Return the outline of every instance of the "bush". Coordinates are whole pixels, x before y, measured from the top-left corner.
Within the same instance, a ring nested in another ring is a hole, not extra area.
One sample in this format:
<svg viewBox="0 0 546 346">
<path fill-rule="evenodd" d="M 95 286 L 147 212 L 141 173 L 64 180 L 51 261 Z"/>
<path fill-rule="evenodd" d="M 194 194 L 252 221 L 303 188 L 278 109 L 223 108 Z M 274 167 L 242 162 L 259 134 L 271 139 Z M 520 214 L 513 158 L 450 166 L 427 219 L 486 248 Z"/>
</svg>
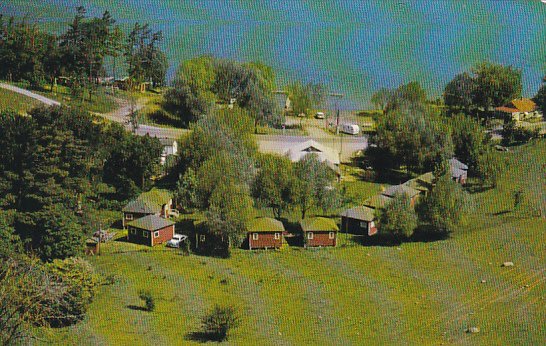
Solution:
<svg viewBox="0 0 546 346">
<path fill-rule="evenodd" d="M 141 290 L 140 292 L 139 290 L 139 298 L 144 301 L 145 305 L 145 309 L 150 312 L 152 312 L 155 308 L 155 300 L 150 291 L 145 290 Z"/>
<path fill-rule="evenodd" d="M 202 332 L 209 340 L 218 341 L 223 341 L 228 339 L 228 335 L 230 330 L 237 327 L 239 324 L 239 317 L 237 316 L 235 308 L 231 307 L 225 307 L 215 306 L 211 312 L 202 319 Z"/>
</svg>

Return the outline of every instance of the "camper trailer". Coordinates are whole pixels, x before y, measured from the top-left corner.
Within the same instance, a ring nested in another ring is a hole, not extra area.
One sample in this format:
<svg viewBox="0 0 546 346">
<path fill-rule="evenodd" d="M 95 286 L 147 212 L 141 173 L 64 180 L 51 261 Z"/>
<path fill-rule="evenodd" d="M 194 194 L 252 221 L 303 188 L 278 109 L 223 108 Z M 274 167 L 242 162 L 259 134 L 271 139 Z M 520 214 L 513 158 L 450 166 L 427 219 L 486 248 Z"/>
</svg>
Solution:
<svg viewBox="0 0 546 346">
<path fill-rule="evenodd" d="M 360 129 L 358 125 L 354 124 L 342 124 L 340 128 L 340 131 L 347 134 L 356 135 L 360 132 Z"/>
</svg>

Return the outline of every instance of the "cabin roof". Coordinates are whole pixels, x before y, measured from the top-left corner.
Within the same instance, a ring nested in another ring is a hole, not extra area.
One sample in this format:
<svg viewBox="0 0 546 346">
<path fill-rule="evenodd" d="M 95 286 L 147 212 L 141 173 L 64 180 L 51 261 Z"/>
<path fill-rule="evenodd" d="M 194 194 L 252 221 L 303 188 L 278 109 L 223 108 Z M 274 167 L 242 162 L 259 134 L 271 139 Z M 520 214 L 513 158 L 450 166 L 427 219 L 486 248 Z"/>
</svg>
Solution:
<svg viewBox="0 0 546 346">
<path fill-rule="evenodd" d="M 364 206 L 358 206 L 353 208 L 345 210 L 341 214 L 342 217 L 346 217 L 358 220 L 367 221 L 369 222 L 374 220 L 375 218 L 375 210 L 371 208 Z"/>
<path fill-rule="evenodd" d="M 170 226 L 174 225 L 175 223 L 171 221 L 161 217 L 154 215 L 149 215 L 127 223 L 127 226 L 138 228 L 143 230 L 154 231 Z"/>
<path fill-rule="evenodd" d="M 259 217 L 261 218 L 256 218 L 250 221 L 248 225 L 248 231 L 253 233 L 260 232 L 284 232 L 285 229 L 282 222 L 278 220 L 272 218 L 266 217 Z"/>
<path fill-rule="evenodd" d="M 300 221 L 300 225 L 303 231 L 303 232 L 316 231 L 322 231 L 337 232 L 339 229 L 336 223 L 332 219 L 321 217 L 313 217 L 311 218 L 304 219 Z"/>
</svg>

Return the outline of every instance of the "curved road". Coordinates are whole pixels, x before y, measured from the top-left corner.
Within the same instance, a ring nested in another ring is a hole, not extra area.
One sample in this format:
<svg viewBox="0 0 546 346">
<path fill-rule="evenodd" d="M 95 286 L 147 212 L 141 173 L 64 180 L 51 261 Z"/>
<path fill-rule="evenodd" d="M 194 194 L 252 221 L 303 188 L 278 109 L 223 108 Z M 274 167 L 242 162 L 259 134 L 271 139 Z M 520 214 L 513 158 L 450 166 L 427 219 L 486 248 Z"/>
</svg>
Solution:
<svg viewBox="0 0 546 346">
<path fill-rule="evenodd" d="M 259 135 L 256 135 L 260 151 L 283 154 L 293 145 L 311 139 L 331 148 L 336 152 L 341 154 L 341 161 L 347 161 L 357 152 L 367 148 L 368 142 L 367 136 L 352 136 L 348 135 L 336 136 L 328 133 L 314 124 L 309 124 L 308 130 L 310 136 Z M 138 135 L 149 135 L 153 137 L 177 139 L 189 130 L 145 125 L 139 125 L 138 129 L 134 132 Z M 129 131 L 133 131 L 132 127 L 128 121 L 128 117 L 131 112 L 132 108 L 129 102 L 125 100 L 119 100 L 120 107 L 114 111 L 106 114 L 100 113 L 93 113 L 108 120 L 122 124 Z M 61 103 L 30 91 L 0 82 L 0 87 L 35 99 L 49 106 L 59 106 Z M 139 110 L 143 106 L 136 104 L 135 108 Z"/>
</svg>

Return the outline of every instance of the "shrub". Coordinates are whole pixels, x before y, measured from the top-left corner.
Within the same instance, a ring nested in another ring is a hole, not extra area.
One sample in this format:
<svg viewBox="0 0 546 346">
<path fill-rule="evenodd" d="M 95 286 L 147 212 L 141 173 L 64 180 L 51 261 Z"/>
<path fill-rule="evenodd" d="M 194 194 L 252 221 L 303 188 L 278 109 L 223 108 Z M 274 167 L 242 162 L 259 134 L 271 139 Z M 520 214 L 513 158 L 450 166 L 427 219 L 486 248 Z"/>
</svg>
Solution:
<svg viewBox="0 0 546 346">
<path fill-rule="evenodd" d="M 225 307 L 215 306 L 211 312 L 202 319 L 203 334 L 210 340 L 217 341 L 223 341 L 228 339 L 229 332 L 232 328 L 236 328 L 239 324 L 239 318 L 234 307 Z"/>
<path fill-rule="evenodd" d="M 155 300 L 150 291 L 145 290 L 141 290 L 140 292 L 139 290 L 139 298 L 144 301 L 145 305 L 145 309 L 150 312 L 152 312 L 155 308 Z"/>
</svg>

